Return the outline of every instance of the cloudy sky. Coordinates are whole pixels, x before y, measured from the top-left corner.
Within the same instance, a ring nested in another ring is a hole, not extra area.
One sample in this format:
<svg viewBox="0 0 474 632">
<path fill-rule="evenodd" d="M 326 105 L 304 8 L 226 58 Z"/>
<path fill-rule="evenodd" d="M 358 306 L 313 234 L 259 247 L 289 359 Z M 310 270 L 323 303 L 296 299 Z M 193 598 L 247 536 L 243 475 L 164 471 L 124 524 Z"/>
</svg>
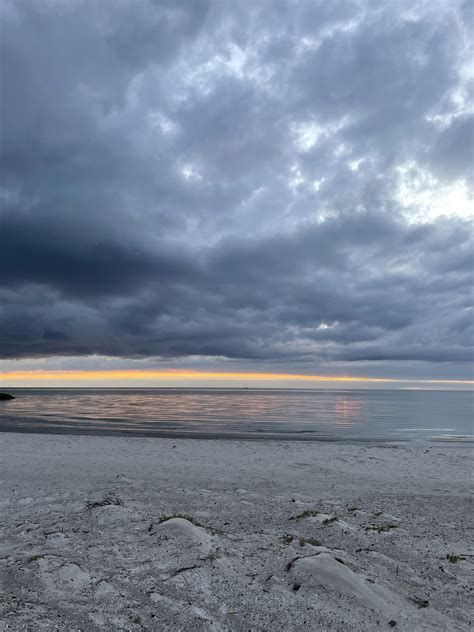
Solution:
<svg viewBox="0 0 474 632">
<path fill-rule="evenodd" d="M 3 0 L 1 7 L 1 99 L 0 362 L 4 371 L 82 369 L 181 369 L 391 377 L 407 379 L 472 379 L 473 312 L 472 205 L 473 167 L 473 4 L 468 0 L 335 0 L 263 0 L 255 2 L 222 0 Z"/>
</svg>

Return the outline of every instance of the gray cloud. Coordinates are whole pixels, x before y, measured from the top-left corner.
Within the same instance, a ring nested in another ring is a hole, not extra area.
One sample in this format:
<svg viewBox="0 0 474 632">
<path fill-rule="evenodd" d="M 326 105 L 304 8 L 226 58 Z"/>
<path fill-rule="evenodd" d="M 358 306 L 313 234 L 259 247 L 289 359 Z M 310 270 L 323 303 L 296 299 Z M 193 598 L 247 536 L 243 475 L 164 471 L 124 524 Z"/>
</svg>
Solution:
<svg viewBox="0 0 474 632">
<path fill-rule="evenodd" d="M 223 359 L 248 367 L 284 366 L 286 370 L 334 371 L 435 376 L 468 377 L 473 339 L 472 298 L 472 227 L 465 215 L 471 193 L 473 148 L 469 58 L 472 52 L 467 3 L 433 3 L 307 2 L 303 0 L 257 4 L 210 2 L 124 2 L 112 4 L 84 0 L 67 4 L 27 2 L 5 4 L 2 9 L 2 112 L 0 270 L 0 355 L 5 359 L 98 355 L 128 359 L 187 361 L 209 367 Z"/>
</svg>

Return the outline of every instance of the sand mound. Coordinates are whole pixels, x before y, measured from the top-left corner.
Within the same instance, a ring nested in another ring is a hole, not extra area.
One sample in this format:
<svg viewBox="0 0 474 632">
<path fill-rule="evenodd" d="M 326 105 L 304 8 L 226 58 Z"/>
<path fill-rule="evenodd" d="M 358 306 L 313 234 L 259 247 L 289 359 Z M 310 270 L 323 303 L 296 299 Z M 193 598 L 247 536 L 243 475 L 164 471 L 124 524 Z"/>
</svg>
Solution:
<svg viewBox="0 0 474 632">
<path fill-rule="evenodd" d="M 207 533 L 205 529 L 192 523 L 188 519 L 176 517 L 168 520 L 160 524 L 156 529 L 158 533 L 176 539 L 183 541 L 183 545 L 189 545 L 190 542 L 198 545 L 201 555 L 207 555 L 212 551 L 214 544 L 214 538 Z"/>
<path fill-rule="evenodd" d="M 373 592 L 367 583 L 365 578 L 352 570 L 345 564 L 337 560 L 328 553 L 322 552 L 314 556 L 302 558 L 295 561 L 292 568 L 293 576 L 304 586 L 318 589 L 323 587 L 344 594 L 352 595 L 366 602 L 373 602 Z"/>
<path fill-rule="evenodd" d="M 301 585 L 302 589 L 328 594 L 335 597 L 348 599 L 362 607 L 373 609 L 387 616 L 396 615 L 399 604 L 394 604 L 394 595 L 384 586 L 374 586 L 367 581 L 366 577 L 350 568 L 342 559 L 333 557 L 330 553 L 322 552 L 314 556 L 302 558 L 295 561 L 290 570 L 293 580 Z"/>
<path fill-rule="evenodd" d="M 293 592 L 298 585 L 298 591 L 314 593 L 329 606 L 336 599 L 340 607 L 344 607 L 354 615 L 358 611 L 358 617 L 364 617 L 364 612 L 369 616 L 378 613 L 385 621 L 396 620 L 400 630 L 453 630 L 462 629 L 453 625 L 445 616 L 433 609 L 421 610 L 416 607 L 416 600 L 406 598 L 390 589 L 385 583 L 370 581 L 364 575 L 349 567 L 358 568 L 349 555 L 344 560 L 327 552 L 321 552 L 311 556 L 297 559 L 292 564 L 290 571 L 292 582 L 290 586 Z"/>
</svg>

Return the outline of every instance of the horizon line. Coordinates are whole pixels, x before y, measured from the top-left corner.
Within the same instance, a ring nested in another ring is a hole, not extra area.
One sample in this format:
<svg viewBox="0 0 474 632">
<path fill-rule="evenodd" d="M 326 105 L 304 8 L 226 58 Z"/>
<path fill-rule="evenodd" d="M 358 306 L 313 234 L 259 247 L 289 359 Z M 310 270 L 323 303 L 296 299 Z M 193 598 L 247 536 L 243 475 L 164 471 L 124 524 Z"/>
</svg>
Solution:
<svg viewBox="0 0 474 632">
<path fill-rule="evenodd" d="M 355 376 L 334 376 L 286 373 L 230 372 L 205 371 L 173 369 L 164 370 L 116 370 L 40 370 L 8 371 L 0 373 L 0 380 L 13 380 L 17 381 L 34 380 L 47 380 L 62 381 L 85 380 L 97 381 L 110 380 L 141 380 L 145 379 L 160 380 L 203 380 L 207 379 L 220 380 L 241 380 L 284 381 L 337 382 L 400 383 L 441 384 L 455 384 L 474 385 L 474 380 L 442 379 L 383 378 L 379 377 Z"/>
</svg>

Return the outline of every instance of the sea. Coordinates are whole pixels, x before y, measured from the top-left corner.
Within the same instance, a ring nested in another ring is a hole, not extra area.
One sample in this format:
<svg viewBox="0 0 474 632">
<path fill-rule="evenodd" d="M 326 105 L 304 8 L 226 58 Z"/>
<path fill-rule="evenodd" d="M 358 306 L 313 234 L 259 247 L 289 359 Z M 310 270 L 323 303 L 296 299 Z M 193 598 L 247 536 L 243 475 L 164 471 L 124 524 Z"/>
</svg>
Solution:
<svg viewBox="0 0 474 632">
<path fill-rule="evenodd" d="M 474 392 L 445 390 L 353 390 L 206 388 L 147 388 L 39 389 L 9 389 L 16 399 L 0 402 L 0 431 L 155 436 L 202 438 L 228 438 L 368 441 L 372 440 L 469 443 L 474 441 Z"/>
</svg>

